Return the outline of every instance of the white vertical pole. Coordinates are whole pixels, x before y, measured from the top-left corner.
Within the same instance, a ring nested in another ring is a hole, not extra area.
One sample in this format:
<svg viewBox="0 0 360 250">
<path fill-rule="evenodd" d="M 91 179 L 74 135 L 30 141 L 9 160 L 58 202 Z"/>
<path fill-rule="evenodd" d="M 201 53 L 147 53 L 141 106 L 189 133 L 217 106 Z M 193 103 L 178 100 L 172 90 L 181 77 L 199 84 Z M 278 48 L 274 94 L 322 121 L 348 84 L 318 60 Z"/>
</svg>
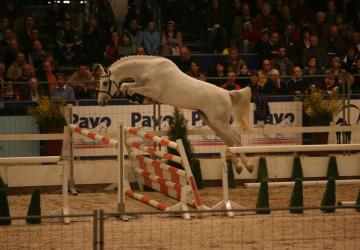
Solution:
<svg viewBox="0 0 360 250">
<path fill-rule="evenodd" d="M 69 164 L 69 182 L 70 190 L 73 195 L 77 195 L 77 191 L 75 187 L 74 172 L 74 144 L 73 131 L 70 129 L 68 129 L 69 141 L 69 160 L 68 158 Z M 72 104 L 68 104 L 67 107 L 67 125 L 72 124 L 73 112 L 73 106 Z"/>
</svg>

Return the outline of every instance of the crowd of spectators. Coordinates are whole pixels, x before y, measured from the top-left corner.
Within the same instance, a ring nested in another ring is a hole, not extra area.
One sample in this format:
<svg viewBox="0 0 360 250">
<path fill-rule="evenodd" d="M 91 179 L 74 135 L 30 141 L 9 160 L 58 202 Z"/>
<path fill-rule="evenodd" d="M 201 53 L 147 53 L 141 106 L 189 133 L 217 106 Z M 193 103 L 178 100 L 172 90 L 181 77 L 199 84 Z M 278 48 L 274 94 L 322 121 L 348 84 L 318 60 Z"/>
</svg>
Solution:
<svg viewBox="0 0 360 250">
<path fill-rule="evenodd" d="M 156 20 L 153 11 L 145 0 L 129 0 L 129 9 L 123 23 L 116 23 L 110 4 L 107 0 L 88 1 L 87 9 L 77 1 L 72 1 L 68 4 L 51 3 L 42 20 L 36 12 L 26 13 L 20 1 L 2 1 L 0 8 L 0 97 L 9 100 L 29 100 L 36 101 L 39 95 L 62 96 L 69 100 L 96 98 L 98 79 L 102 72 L 98 64 L 109 65 L 121 57 L 135 54 L 144 55 L 158 55 L 171 57 L 181 70 L 191 76 L 229 90 L 238 89 L 248 86 L 261 93 L 276 95 L 294 95 L 303 94 L 310 85 L 314 84 L 330 93 L 337 87 L 341 89 L 348 83 L 353 93 L 360 93 L 360 3 L 356 0 L 328 0 L 310 1 L 300 0 L 248 1 L 244 0 L 158 1 L 163 14 L 161 20 Z M 184 27 L 190 27 L 191 32 L 201 31 L 205 53 L 226 55 L 225 59 L 212 62 L 208 68 L 203 68 L 185 45 L 184 35 L 189 29 Z M 259 69 L 250 69 L 240 53 L 256 53 L 261 64 Z M 75 71 L 65 75 L 62 69 L 73 66 Z M 159 21 L 164 24 L 162 28 L 158 26 Z"/>
</svg>

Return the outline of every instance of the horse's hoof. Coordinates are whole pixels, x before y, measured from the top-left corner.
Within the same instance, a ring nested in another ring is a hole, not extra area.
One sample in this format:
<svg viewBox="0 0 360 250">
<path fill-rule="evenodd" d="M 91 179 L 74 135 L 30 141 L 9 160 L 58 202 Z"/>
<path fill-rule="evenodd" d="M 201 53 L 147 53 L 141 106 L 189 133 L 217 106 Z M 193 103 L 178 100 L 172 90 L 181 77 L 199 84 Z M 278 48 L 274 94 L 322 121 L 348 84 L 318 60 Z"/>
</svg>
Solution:
<svg viewBox="0 0 360 250">
<path fill-rule="evenodd" d="M 240 166 L 236 167 L 235 169 L 238 175 L 240 175 L 242 171 L 243 168 Z"/>
<path fill-rule="evenodd" d="M 254 170 L 254 164 L 247 164 L 246 167 L 247 169 L 251 174 Z"/>
</svg>

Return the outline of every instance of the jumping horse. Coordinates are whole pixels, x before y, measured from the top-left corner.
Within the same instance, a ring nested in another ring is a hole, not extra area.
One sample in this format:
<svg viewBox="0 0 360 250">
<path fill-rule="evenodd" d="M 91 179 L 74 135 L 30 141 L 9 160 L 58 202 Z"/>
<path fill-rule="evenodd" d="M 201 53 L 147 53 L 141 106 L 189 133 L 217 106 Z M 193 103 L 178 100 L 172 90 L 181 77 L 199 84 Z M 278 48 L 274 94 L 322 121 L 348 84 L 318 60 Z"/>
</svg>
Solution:
<svg viewBox="0 0 360 250">
<path fill-rule="evenodd" d="M 199 112 L 203 122 L 207 125 L 224 141 L 227 146 L 241 146 L 241 138 L 230 125 L 231 115 L 233 115 L 238 123 L 246 130 L 251 129 L 249 123 L 249 114 L 251 94 L 251 90 L 247 87 L 240 90 L 229 91 L 218 87 L 209 83 L 193 78 L 183 73 L 172 61 L 162 57 L 150 56 L 129 56 L 120 59 L 114 63 L 108 68 L 102 68 L 104 73 L 100 79 L 100 83 L 98 97 L 98 104 L 104 106 L 111 97 L 123 93 L 132 97 L 140 95 L 145 97 L 149 100 L 183 109 L 196 110 Z M 252 163 L 246 158 L 245 154 L 240 154 L 241 161 L 250 173 L 254 167 Z M 238 164 L 238 159 L 237 155 L 230 155 L 233 165 L 239 174 L 242 170 L 242 166 Z"/>
</svg>

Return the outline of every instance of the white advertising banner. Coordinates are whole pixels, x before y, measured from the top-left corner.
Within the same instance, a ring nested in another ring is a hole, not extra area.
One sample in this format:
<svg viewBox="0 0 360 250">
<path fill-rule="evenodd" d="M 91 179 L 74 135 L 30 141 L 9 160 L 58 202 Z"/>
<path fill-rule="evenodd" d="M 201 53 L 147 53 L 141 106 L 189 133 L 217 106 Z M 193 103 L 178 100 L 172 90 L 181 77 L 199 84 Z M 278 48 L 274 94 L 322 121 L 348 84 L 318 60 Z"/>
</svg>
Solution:
<svg viewBox="0 0 360 250">
<path fill-rule="evenodd" d="M 111 137 L 115 137 L 118 124 L 121 122 L 126 126 L 134 127 L 151 130 L 156 122 L 153 105 L 118 105 L 105 107 L 95 106 L 73 106 L 73 123 L 82 128 L 86 128 L 103 134 L 107 134 Z M 302 114 L 300 102 L 270 102 L 270 115 L 264 123 L 254 121 L 254 105 L 251 104 L 250 121 L 253 126 L 276 127 L 302 126 Z M 279 134 L 247 135 L 242 135 L 242 141 L 244 145 L 289 144 L 300 144 L 302 139 L 301 135 L 291 134 Z M 109 156 L 116 155 L 116 150 L 110 146 L 102 144 L 80 136 L 75 136 L 75 156 Z M 222 140 L 214 135 L 198 135 L 194 136 L 189 136 L 195 153 L 202 154 L 210 154 L 222 152 L 224 149 L 224 144 Z M 183 110 L 184 115 L 188 122 L 188 129 L 208 130 L 209 128 L 203 124 L 198 112 L 189 110 Z M 165 105 L 161 105 L 161 112 L 160 120 L 162 130 L 167 130 L 168 126 L 168 121 L 172 119 L 173 107 Z M 238 127 L 238 124 L 234 123 L 232 125 Z"/>
</svg>

